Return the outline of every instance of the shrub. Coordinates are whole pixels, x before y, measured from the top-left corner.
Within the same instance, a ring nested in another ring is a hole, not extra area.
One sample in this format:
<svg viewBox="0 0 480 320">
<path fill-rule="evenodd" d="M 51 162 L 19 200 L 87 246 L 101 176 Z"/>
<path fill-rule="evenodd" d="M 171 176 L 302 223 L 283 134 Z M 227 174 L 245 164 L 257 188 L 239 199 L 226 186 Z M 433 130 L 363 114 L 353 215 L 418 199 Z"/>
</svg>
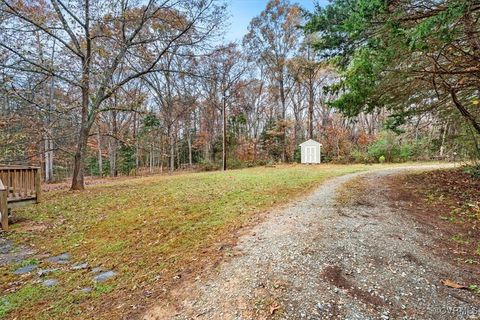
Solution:
<svg viewBox="0 0 480 320">
<path fill-rule="evenodd" d="M 260 159 L 258 160 L 252 160 L 244 162 L 244 166 L 247 167 L 265 166 L 268 163 L 267 160 L 264 160 Z"/>
<path fill-rule="evenodd" d="M 407 161 L 411 159 L 411 158 L 414 154 L 414 144 L 404 143 L 400 145 L 399 152 L 398 156 L 400 161 Z"/>
<path fill-rule="evenodd" d="M 393 132 L 385 131 L 381 132 L 376 140 L 368 145 L 367 149 L 368 157 L 380 162 L 380 157 L 383 157 L 383 162 L 403 162 L 415 159 L 421 159 L 425 160 L 430 159 L 433 153 L 431 140 L 427 138 L 413 141 L 403 140 Z M 352 154 L 355 158 L 360 155 Z"/>
<path fill-rule="evenodd" d="M 480 179 L 480 164 L 475 164 L 477 165 L 470 166 L 465 168 L 464 171 L 465 172 L 469 174 L 473 177 L 479 179 Z"/>
<path fill-rule="evenodd" d="M 328 155 L 329 154 L 324 154 L 322 153 L 321 157 L 322 163 L 328 163 L 332 162 L 332 156 Z"/>
<path fill-rule="evenodd" d="M 297 146 L 294 151 L 293 160 L 294 162 L 299 163 L 301 162 L 301 147 L 299 146 Z"/>
<path fill-rule="evenodd" d="M 214 171 L 219 170 L 221 169 L 221 165 L 218 163 L 213 162 L 209 161 L 203 161 L 199 163 L 199 167 L 200 171 Z"/>
<path fill-rule="evenodd" d="M 357 163 L 372 163 L 376 160 L 368 154 L 368 152 L 356 149 L 352 151 L 351 156 L 354 162 Z"/>
<path fill-rule="evenodd" d="M 87 174 L 90 175 L 99 176 L 100 172 L 98 162 L 98 158 L 95 156 L 91 156 L 86 159 L 85 164 L 85 169 Z M 110 168 L 109 160 L 104 158 L 102 160 L 102 171 L 103 175 L 104 175 L 109 172 Z M 62 176 L 59 171 L 60 170 L 54 170 L 57 175 L 58 173 L 61 178 Z M 63 176 L 67 177 L 67 172 L 65 171 Z"/>
<path fill-rule="evenodd" d="M 396 135 L 392 132 L 385 131 L 380 133 L 379 138 L 371 144 L 369 145 L 368 149 L 368 153 L 373 159 L 378 159 L 382 156 L 384 157 L 386 162 L 394 162 L 398 157 L 400 153 L 399 143 L 398 143 Z"/>
<path fill-rule="evenodd" d="M 237 159 L 228 159 L 227 157 L 227 168 L 230 169 L 236 169 L 245 168 L 247 165 L 247 163 L 243 161 L 241 161 Z M 221 165 L 220 166 L 221 168 Z"/>
<path fill-rule="evenodd" d="M 337 164 L 347 164 L 353 162 L 353 158 L 352 157 L 347 155 L 348 156 L 342 156 L 340 155 L 336 157 L 330 162 Z"/>
<path fill-rule="evenodd" d="M 385 156 L 384 157 L 383 155 L 378 158 L 379 163 L 385 163 L 385 159 L 386 161 Z"/>
<path fill-rule="evenodd" d="M 129 145 L 123 144 L 120 149 L 118 155 L 118 169 L 122 174 L 126 175 L 130 175 L 135 168 L 136 167 L 135 154 L 135 149 L 134 147 Z"/>
</svg>

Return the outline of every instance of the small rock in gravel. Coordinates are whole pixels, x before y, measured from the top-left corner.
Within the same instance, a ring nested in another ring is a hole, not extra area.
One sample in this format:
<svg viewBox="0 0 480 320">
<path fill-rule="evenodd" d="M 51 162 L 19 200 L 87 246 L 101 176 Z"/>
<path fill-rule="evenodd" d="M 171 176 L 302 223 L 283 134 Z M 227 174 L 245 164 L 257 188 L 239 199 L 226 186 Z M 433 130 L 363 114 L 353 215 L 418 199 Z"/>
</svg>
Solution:
<svg viewBox="0 0 480 320">
<path fill-rule="evenodd" d="M 77 291 L 84 293 L 88 293 L 92 291 L 92 288 L 90 287 L 84 287 L 80 289 Z"/>
</svg>

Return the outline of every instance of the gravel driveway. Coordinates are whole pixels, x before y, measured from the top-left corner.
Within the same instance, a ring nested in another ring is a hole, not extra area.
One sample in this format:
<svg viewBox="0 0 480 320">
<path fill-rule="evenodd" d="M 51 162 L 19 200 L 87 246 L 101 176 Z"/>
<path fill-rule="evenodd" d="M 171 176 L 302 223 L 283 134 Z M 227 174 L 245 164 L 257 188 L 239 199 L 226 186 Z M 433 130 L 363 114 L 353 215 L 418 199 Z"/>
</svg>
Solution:
<svg viewBox="0 0 480 320">
<path fill-rule="evenodd" d="M 326 182 L 311 195 L 274 213 L 242 237 L 233 252 L 234 256 L 207 277 L 182 286 L 173 293 L 176 301 L 167 303 L 161 303 L 146 314 L 145 319 L 433 319 L 480 319 L 480 299 L 470 291 L 448 288 L 442 285 L 441 279 L 462 279 L 462 271 L 427 250 L 425 244 L 433 240 L 424 233 L 419 232 L 416 223 L 398 210 L 385 196 L 386 191 L 380 182 L 387 176 L 414 167 L 405 167 L 343 176 Z M 354 205 L 340 205 L 335 203 L 336 190 L 342 183 L 363 174 L 376 187 L 367 190 L 366 202 Z"/>
</svg>

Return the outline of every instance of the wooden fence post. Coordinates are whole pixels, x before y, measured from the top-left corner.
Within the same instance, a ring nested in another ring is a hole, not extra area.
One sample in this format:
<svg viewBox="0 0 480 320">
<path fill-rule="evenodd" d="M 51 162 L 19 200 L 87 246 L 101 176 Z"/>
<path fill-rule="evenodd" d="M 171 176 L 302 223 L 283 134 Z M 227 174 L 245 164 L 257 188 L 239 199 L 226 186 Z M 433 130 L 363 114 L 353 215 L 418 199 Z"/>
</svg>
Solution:
<svg viewBox="0 0 480 320">
<path fill-rule="evenodd" d="M 39 203 L 41 199 L 41 185 L 40 170 L 41 169 L 37 168 L 35 170 L 35 187 L 36 199 L 36 203 Z"/>
<path fill-rule="evenodd" d="M 1 221 L 2 229 L 5 231 L 9 230 L 8 229 L 8 211 L 7 196 L 8 192 L 4 185 L 3 184 L 2 180 L 0 180 L 0 205 Z"/>
</svg>

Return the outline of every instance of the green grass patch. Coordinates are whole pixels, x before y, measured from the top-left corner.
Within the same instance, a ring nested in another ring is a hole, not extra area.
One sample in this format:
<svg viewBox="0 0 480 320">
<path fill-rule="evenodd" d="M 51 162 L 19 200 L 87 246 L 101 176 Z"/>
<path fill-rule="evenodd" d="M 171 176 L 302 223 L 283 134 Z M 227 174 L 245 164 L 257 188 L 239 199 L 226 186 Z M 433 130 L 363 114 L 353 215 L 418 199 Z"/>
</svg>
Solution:
<svg viewBox="0 0 480 320">
<path fill-rule="evenodd" d="M 468 289 L 477 295 L 480 296 L 480 287 L 478 285 L 472 284 L 468 286 Z"/>
<path fill-rule="evenodd" d="M 15 271 L 17 269 L 28 266 L 33 265 L 38 265 L 39 263 L 38 259 L 27 259 L 20 261 L 20 262 L 13 265 L 10 268 L 11 271 Z"/>
<path fill-rule="evenodd" d="M 45 289 L 38 285 L 33 285 L 29 284 L 24 286 L 20 289 L 12 293 L 0 297 L 0 317 L 2 318 L 6 316 L 11 310 L 22 307 L 30 307 L 40 300 Z"/>
<path fill-rule="evenodd" d="M 459 234 L 454 234 L 456 235 L 452 236 L 452 240 L 459 244 L 469 244 L 470 242 L 466 239 L 465 239 L 463 235 Z"/>
</svg>

